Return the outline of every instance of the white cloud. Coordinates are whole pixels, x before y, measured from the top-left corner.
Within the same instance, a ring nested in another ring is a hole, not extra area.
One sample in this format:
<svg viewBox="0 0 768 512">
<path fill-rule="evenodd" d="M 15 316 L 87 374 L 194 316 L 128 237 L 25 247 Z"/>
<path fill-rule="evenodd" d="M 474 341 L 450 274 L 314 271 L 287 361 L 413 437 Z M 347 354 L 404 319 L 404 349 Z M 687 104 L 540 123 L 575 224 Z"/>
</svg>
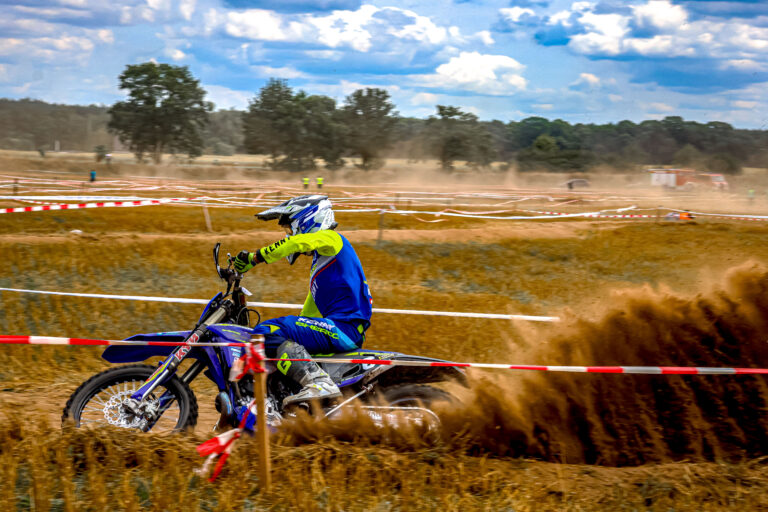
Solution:
<svg viewBox="0 0 768 512">
<path fill-rule="evenodd" d="M 360 52 L 369 52 L 375 44 L 392 52 L 394 44 L 403 44 L 409 52 L 413 41 L 421 45 L 438 46 L 450 41 L 465 42 L 458 28 L 439 26 L 428 17 L 419 15 L 412 11 L 391 7 L 379 8 L 372 5 L 364 5 L 356 10 L 336 10 L 329 14 L 317 15 L 304 14 L 296 15 L 278 13 L 270 10 L 256 9 L 222 11 L 212 8 L 203 15 L 202 31 L 206 36 L 221 30 L 229 36 L 246 39 L 279 42 L 297 42 L 323 45 L 329 48 L 348 47 Z M 487 43 L 493 41 L 489 33 L 481 33 L 476 36 Z M 188 29 L 183 32 L 189 36 L 195 35 Z"/>
<path fill-rule="evenodd" d="M 23 94 L 27 93 L 30 89 L 33 84 L 34 86 L 34 82 L 28 82 L 21 85 L 13 87 L 11 89 L 14 93 L 19 94 Z"/>
<path fill-rule="evenodd" d="M 17 34 L 27 37 L 34 36 L 55 36 L 60 31 L 61 27 L 55 24 L 41 20 L 30 18 L 18 18 L 8 17 L 6 18 L 0 18 L 0 33 Z"/>
<path fill-rule="evenodd" d="M 60 3 L 66 6 L 69 6 L 82 8 L 87 6 L 87 0 L 60 0 Z"/>
<path fill-rule="evenodd" d="M 147 5 L 152 9 L 158 11 L 166 11 L 170 10 L 171 3 L 170 0 L 146 0 Z"/>
<path fill-rule="evenodd" d="M 217 85 L 209 85 L 203 84 L 202 87 L 207 91 L 206 100 L 214 103 L 217 109 L 226 109 L 235 108 L 243 110 L 247 109 L 249 101 L 255 96 L 254 92 L 233 90 L 229 88 Z"/>
<path fill-rule="evenodd" d="M 535 109 L 540 110 L 553 110 L 555 105 L 551 104 L 534 104 L 532 105 Z"/>
<path fill-rule="evenodd" d="M 13 7 L 16 12 L 35 17 L 41 17 L 51 19 L 60 19 L 65 18 L 74 19 L 91 17 L 91 13 L 80 9 L 76 9 L 57 7 L 44 7 L 17 5 Z"/>
<path fill-rule="evenodd" d="M 165 52 L 169 57 L 175 61 L 180 61 L 187 57 L 187 55 L 182 51 L 178 49 L 169 49 Z"/>
<path fill-rule="evenodd" d="M 522 17 L 526 15 L 531 16 L 536 16 L 535 12 L 529 8 L 524 8 L 516 6 L 508 8 L 503 8 L 499 9 L 499 13 L 504 20 L 514 23 L 518 23 Z"/>
<path fill-rule="evenodd" d="M 672 112 L 676 110 L 676 108 L 672 106 L 665 103 L 659 102 L 651 102 L 644 107 L 651 112 L 659 112 L 663 113 Z"/>
<path fill-rule="evenodd" d="M 585 3 L 573 4 L 569 11 L 561 11 L 547 18 L 546 25 L 559 25 L 577 31 L 571 37 L 568 46 L 578 53 L 589 55 L 618 56 L 627 54 L 657 57 L 709 57 L 733 60 L 764 58 L 768 51 L 768 27 L 749 24 L 742 19 L 724 20 L 715 18 L 701 19 L 691 21 L 684 6 L 674 4 L 668 0 L 651 0 L 630 6 L 629 13 L 596 12 L 594 4 Z M 649 36 L 633 34 L 634 27 L 653 30 Z"/>
<path fill-rule="evenodd" d="M 127 6 L 123 6 L 120 10 L 120 23 L 125 25 L 130 24 L 133 20 L 133 12 L 131 8 Z"/>
<path fill-rule="evenodd" d="M 754 109 L 758 104 L 758 102 L 754 101 L 734 100 L 731 104 L 735 107 L 741 109 Z"/>
<path fill-rule="evenodd" d="M 731 59 L 723 62 L 720 67 L 722 69 L 728 69 L 730 68 L 747 71 L 763 71 L 768 69 L 768 65 L 762 62 L 758 62 L 752 59 Z"/>
<path fill-rule="evenodd" d="M 627 17 L 616 14 L 595 14 L 591 12 L 586 12 L 578 20 L 588 29 L 588 33 L 574 35 L 569 45 L 581 53 L 616 55 L 622 51 L 622 40 L 629 33 Z"/>
<path fill-rule="evenodd" d="M 595 6 L 595 3 L 587 1 L 581 1 L 579 2 L 574 2 L 571 7 L 573 12 L 584 12 L 592 10 Z"/>
<path fill-rule="evenodd" d="M 623 100 L 623 97 L 619 95 L 613 94 L 609 94 L 608 97 L 610 101 L 615 103 Z"/>
<path fill-rule="evenodd" d="M 526 89 L 527 81 L 521 74 L 525 67 L 513 58 L 503 55 L 486 55 L 475 52 L 462 52 L 456 57 L 452 57 L 448 62 L 437 67 L 435 75 L 422 75 L 419 79 L 423 84 L 435 87 L 460 89 L 477 92 L 482 94 L 497 95 L 511 94 Z"/>
<path fill-rule="evenodd" d="M 9 80 L 9 76 L 8 69 L 6 65 L 0 64 L 0 82 L 6 82 Z"/>
<path fill-rule="evenodd" d="M 371 5 L 365 5 L 356 11 L 335 11 L 331 15 L 318 17 L 307 17 L 307 22 L 317 30 L 317 38 L 320 43 L 333 48 L 343 45 L 347 45 L 363 53 L 370 49 L 372 34 L 364 27 L 372 22 L 373 16 L 379 9 Z"/>
<path fill-rule="evenodd" d="M 94 32 L 83 32 L 83 35 L 63 34 L 59 37 L 36 37 L 24 39 L 14 38 L 0 38 L 0 56 L 26 61 L 37 61 L 56 64 L 77 63 L 82 65 L 91 54 L 95 47 L 94 40 L 99 38 Z"/>
<path fill-rule="evenodd" d="M 304 53 L 308 56 L 315 59 L 337 61 L 341 60 L 344 56 L 344 52 L 333 50 L 309 50 Z"/>
<path fill-rule="evenodd" d="M 214 8 L 209 8 L 203 16 L 203 27 L 202 29 L 203 35 L 209 36 L 215 32 L 225 21 L 226 17 L 224 13 L 221 13 Z M 194 36 L 194 30 L 190 28 L 184 32 L 189 36 Z"/>
<path fill-rule="evenodd" d="M 182 16 L 185 20 L 190 21 L 195 11 L 196 4 L 196 0 L 180 0 L 179 7 L 179 11 Z"/>
<path fill-rule="evenodd" d="M 593 74 L 584 72 L 580 74 L 579 78 L 570 85 L 573 86 L 577 86 L 596 87 L 600 85 L 600 78 Z"/>
<path fill-rule="evenodd" d="M 393 96 L 400 91 L 400 87 L 393 84 L 386 84 L 364 83 L 356 82 L 345 80 L 341 80 L 337 83 L 330 84 L 326 83 L 314 83 L 306 84 L 306 90 L 310 90 L 318 94 L 324 94 L 330 97 L 340 99 L 353 93 L 354 91 L 367 88 L 375 88 L 387 90 Z"/>
<path fill-rule="evenodd" d="M 16 38 L 2 38 L 0 41 L 0 55 L 11 55 L 22 48 L 24 44 L 24 40 Z"/>
<path fill-rule="evenodd" d="M 149 7 L 141 7 L 136 10 L 140 19 L 150 23 L 154 23 L 156 19 L 156 11 Z"/>
<path fill-rule="evenodd" d="M 114 42 L 114 36 L 112 31 L 107 29 L 101 29 L 96 32 L 98 40 L 104 43 L 111 44 Z"/>
<path fill-rule="evenodd" d="M 224 15 L 224 31 L 230 36 L 255 40 L 276 41 L 300 41 L 302 37 L 302 25 L 297 23 L 284 23 L 282 17 L 275 12 L 257 9 L 250 9 L 243 11 L 230 11 Z"/>
<path fill-rule="evenodd" d="M 397 38 L 402 39 L 409 39 L 421 42 L 425 42 L 435 45 L 446 41 L 449 37 L 449 33 L 455 37 L 459 37 L 459 31 L 457 27 L 450 27 L 450 30 L 437 25 L 428 17 L 418 15 L 410 10 L 400 11 L 414 20 L 413 23 L 406 25 L 401 28 L 389 27 L 388 32 Z M 397 9 L 389 8 L 389 10 L 397 11 Z"/>
<path fill-rule="evenodd" d="M 490 32 L 491 31 L 484 30 L 476 33 L 474 37 L 478 38 L 484 45 L 489 46 L 493 45 L 495 42 Z"/>
<path fill-rule="evenodd" d="M 547 25 L 555 25 L 559 24 L 565 27 L 569 27 L 572 26 L 570 19 L 572 15 L 571 11 L 564 10 L 556 13 L 549 17 L 546 22 Z"/>
<path fill-rule="evenodd" d="M 690 47 L 683 41 L 676 37 L 665 35 L 657 35 L 651 38 L 632 38 L 625 41 L 624 47 L 625 51 L 635 52 L 641 55 L 648 56 L 664 56 L 668 57 L 677 56 L 695 56 L 696 52 L 694 48 Z"/>
<path fill-rule="evenodd" d="M 438 95 L 430 93 L 421 92 L 416 94 L 411 97 L 410 102 L 413 105 L 428 105 L 433 106 L 437 104 L 438 100 Z"/>
<path fill-rule="evenodd" d="M 260 66 L 252 66 L 252 69 L 258 72 L 259 75 L 263 77 L 276 77 L 284 79 L 292 79 L 305 77 L 307 75 L 289 66 L 282 67 Z"/>
<path fill-rule="evenodd" d="M 684 7 L 672 4 L 667 0 L 651 0 L 645 5 L 631 6 L 636 20 L 641 27 L 652 27 L 667 31 L 675 31 L 687 23 L 688 15 Z"/>
</svg>

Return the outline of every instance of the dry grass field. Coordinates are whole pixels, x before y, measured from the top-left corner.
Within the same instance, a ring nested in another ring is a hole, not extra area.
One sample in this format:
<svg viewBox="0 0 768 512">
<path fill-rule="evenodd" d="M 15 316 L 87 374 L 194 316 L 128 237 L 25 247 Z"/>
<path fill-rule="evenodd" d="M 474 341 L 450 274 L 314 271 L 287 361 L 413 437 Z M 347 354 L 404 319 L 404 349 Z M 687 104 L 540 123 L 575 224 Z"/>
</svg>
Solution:
<svg viewBox="0 0 768 512">
<path fill-rule="evenodd" d="M 256 443 L 241 441 L 220 478 L 213 485 L 192 472 L 202 464 L 194 446 L 210 436 L 211 423 L 203 415 L 195 433 L 166 437 L 120 432 L 86 432 L 60 428 L 59 417 L 68 396 L 87 376 L 107 367 L 97 348 L 1 346 L 0 359 L 0 502 L 6 510 L 681 510 L 768 509 L 768 382 L 760 376 L 633 376 L 472 372 L 470 390 L 455 390 L 460 405 L 440 412 L 445 429 L 440 439 L 424 439 L 418 432 L 378 430 L 356 418 L 333 424 L 303 420 L 288 426 L 273 439 L 274 492 L 261 493 L 255 473 Z M 366 270 L 376 307 L 561 316 L 559 324 L 405 315 L 376 314 L 365 346 L 462 361 L 562 365 L 653 365 L 765 367 L 768 362 L 768 222 L 699 217 L 688 223 L 624 219 L 505 220 L 365 213 L 339 207 L 339 228 L 354 244 Z M 281 232 L 252 218 L 255 207 L 208 207 L 213 232 L 208 232 L 200 205 L 157 206 L 0 214 L 0 287 L 116 294 L 208 298 L 219 290 L 209 253 L 217 240 L 231 253 L 273 242 Z M 492 173 L 475 180 L 419 178 L 413 173 L 374 178 L 350 173 L 327 181 L 331 199 L 378 195 L 418 211 L 522 209 L 579 212 L 635 206 L 647 214 L 661 205 L 707 212 L 768 214 L 764 194 L 749 204 L 740 191 L 761 184 L 762 176 L 741 177 L 728 195 L 663 196 L 624 177 L 594 176 L 592 188 L 574 193 L 555 187 L 564 177 L 511 176 Z M 116 161 L 95 185 L 27 185 L 24 179 L 85 180 L 84 160 L 2 154 L 0 158 L 0 181 L 22 180 L 20 194 L 45 195 L 69 187 L 69 194 L 181 197 L 229 194 L 250 202 L 269 190 L 286 197 L 299 192 L 296 175 L 208 167 L 144 169 Z M 199 306 L 38 295 L 0 291 L 0 334 L 120 339 L 135 333 L 189 328 L 199 315 Z M 254 268 L 245 281 L 255 301 L 301 303 L 306 294 L 307 258 L 290 267 L 285 262 Z M 413 191 L 537 196 L 519 204 L 488 206 L 489 198 L 455 198 L 426 205 Z M 96 191 L 102 181 L 119 180 L 138 185 L 150 182 L 137 176 L 162 176 L 159 190 L 136 190 L 124 184 L 110 192 Z M 194 384 L 202 411 L 213 410 L 212 389 L 199 380 Z M 12 199 L 0 200 L 0 207 L 29 206 Z M 277 316 L 287 311 L 263 309 L 262 316 Z"/>
</svg>

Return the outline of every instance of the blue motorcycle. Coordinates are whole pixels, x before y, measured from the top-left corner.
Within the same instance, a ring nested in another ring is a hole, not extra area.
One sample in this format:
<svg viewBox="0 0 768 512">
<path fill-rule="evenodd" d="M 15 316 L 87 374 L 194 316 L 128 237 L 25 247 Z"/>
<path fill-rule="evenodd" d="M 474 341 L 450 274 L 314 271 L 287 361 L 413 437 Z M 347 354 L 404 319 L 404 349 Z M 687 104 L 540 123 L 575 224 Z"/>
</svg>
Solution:
<svg viewBox="0 0 768 512">
<path fill-rule="evenodd" d="M 235 382 L 229 379 L 230 370 L 242 351 L 239 347 L 193 345 L 201 343 L 250 343 L 252 335 L 251 320 L 261 321 L 259 313 L 247 306 L 248 290 L 240 285 L 243 275 L 232 269 L 233 259 L 228 253 L 228 267 L 219 266 L 220 244 L 216 243 L 213 252 L 216 273 L 226 284 L 226 291 L 217 293 L 209 302 L 192 330 L 141 334 L 129 337 L 126 341 L 159 342 L 184 342 L 193 346 L 117 345 L 109 346 L 101 356 L 110 363 L 131 363 L 108 369 L 86 380 L 70 397 L 63 411 L 62 423 L 73 422 L 76 427 L 108 425 L 147 432 L 176 431 L 195 428 L 198 418 L 198 402 L 189 384 L 202 374 L 216 384 L 218 391 L 214 404 L 220 418 L 213 429 L 236 425 L 238 413 L 253 399 L 253 381 L 249 376 Z M 432 424 L 438 419 L 429 408 L 435 401 L 450 400 L 450 395 L 432 384 L 452 379 L 464 382 L 466 377 L 460 369 L 449 367 L 423 367 L 350 363 L 321 363 L 321 366 L 341 388 L 344 397 L 313 410 L 329 416 L 337 414 L 355 401 L 376 423 L 385 421 L 388 416 Z M 270 372 L 267 379 L 267 422 L 274 428 L 286 417 L 295 414 L 295 408 L 284 410 L 282 404 L 284 398 L 299 391 L 299 385 L 279 372 Z M 362 350 L 312 356 L 317 359 L 330 358 L 440 362 L 444 361 L 387 351 Z M 160 365 L 136 364 L 153 357 L 164 357 Z"/>
</svg>

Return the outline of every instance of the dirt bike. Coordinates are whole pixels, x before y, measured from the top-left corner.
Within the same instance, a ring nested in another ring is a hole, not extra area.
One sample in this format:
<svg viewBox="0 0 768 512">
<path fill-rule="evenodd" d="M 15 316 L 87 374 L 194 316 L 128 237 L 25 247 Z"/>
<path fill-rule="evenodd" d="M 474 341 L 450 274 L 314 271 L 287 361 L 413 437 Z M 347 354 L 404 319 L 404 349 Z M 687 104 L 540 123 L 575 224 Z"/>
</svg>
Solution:
<svg viewBox="0 0 768 512">
<path fill-rule="evenodd" d="M 101 355 L 109 363 L 138 363 L 157 356 L 164 358 L 158 365 L 132 364 L 114 367 L 97 374 L 82 383 L 70 397 L 63 411 L 62 422 L 73 422 L 75 426 L 106 425 L 143 431 L 177 431 L 195 427 L 198 417 L 197 399 L 189 384 L 202 374 L 219 388 L 214 404 L 220 416 L 214 429 L 237 425 L 237 414 L 253 399 L 253 382 L 250 376 L 234 382 L 228 379 L 231 368 L 242 352 L 241 347 L 221 346 L 193 346 L 200 343 L 250 343 L 252 338 L 251 316 L 256 315 L 258 324 L 261 320 L 259 312 L 248 307 L 246 297 L 252 294 L 241 284 L 242 274 L 232 269 L 234 259 L 228 254 L 228 267 L 219 266 L 220 243 L 212 249 L 216 272 L 226 283 L 226 291 L 218 293 L 207 303 L 193 330 L 140 334 L 129 337 L 126 341 L 151 342 L 185 342 L 184 346 L 111 345 Z M 450 399 L 448 393 L 432 384 L 451 379 L 466 381 L 461 369 L 448 367 L 415 367 L 358 363 L 320 363 L 344 393 L 342 399 L 322 405 L 322 414 L 333 416 L 355 402 L 378 424 L 392 417 L 433 425 L 439 421 L 429 407 L 437 401 Z M 272 371 L 268 374 L 266 409 L 268 425 L 275 428 L 286 416 L 295 415 L 295 409 L 283 410 L 283 398 L 300 391 L 299 385 L 279 372 Z M 394 352 L 361 349 L 355 351 L 318 355 L 313 358 L 353 358 L 357 360 L 444 361 Z M 184 361 L 192 361 L 183 372 L 181 366 Z M 268 362 L 267 370 L 274 370 L 274 366 Z"/>
</svg>

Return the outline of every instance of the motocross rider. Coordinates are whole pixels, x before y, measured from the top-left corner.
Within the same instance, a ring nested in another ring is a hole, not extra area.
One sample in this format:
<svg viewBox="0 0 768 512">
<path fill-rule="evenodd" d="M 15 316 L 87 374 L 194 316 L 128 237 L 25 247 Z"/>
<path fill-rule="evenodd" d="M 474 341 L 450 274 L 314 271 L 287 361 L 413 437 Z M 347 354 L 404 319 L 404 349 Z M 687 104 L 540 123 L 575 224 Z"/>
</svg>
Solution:
<svg viewBox="0 0 768 512">
<path fill-rule="evenodd" d="M 254 334 L 264 334 L 267 357 L 286 359 L 309 359 L 311 354 L 343 352 L 357 349 L 362 345 L 372 312 L 372 300 L 360 260 L 349 241 L 334 230 L 337 226 L 330 201 L 324 195 L 303 195 L 291 199 L 277 206 L 256 214 L 257 218 L 266 221 L 277 219 L 287 234 L 285 238 L 254 252 L 243 250 L 235 257 L 234 268 L 243 274 L 259 263 L 273 263 L 285 257 L 292 265 L 301 254 L 312 255 L 309 286 L 309 292 L 300 315 L 284 316 L 265 321 L 254 328 Z M 278 370 L 304 387 L 299 393 L 284 398 L 283 407 L 315 399 L 327 399 L 341 397 L 340 389 L 317 363 L 309 361 L 280 361 L 277 365 Z"/>
</svg>

